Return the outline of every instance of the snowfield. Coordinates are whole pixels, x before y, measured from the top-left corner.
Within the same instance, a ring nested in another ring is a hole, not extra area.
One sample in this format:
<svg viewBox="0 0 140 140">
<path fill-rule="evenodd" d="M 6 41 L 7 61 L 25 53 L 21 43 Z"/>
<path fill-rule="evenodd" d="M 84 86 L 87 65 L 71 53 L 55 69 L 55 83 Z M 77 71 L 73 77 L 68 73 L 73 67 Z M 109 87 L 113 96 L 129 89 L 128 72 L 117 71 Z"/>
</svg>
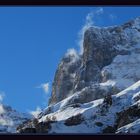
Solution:
<svg viewBox="0 0 140 140">
<path fill-rule="evenodd" d="M 73 50 L 69 50 L 69 54 L 73 55 L 73 59 L 69 63 L 63 60 L 58 67 L 55 77 L 51 101 L 54 101 L 48 107 L 37 116 L 38 125 L 31 123 L 33 129 L 31 131 L 41 132 L 45 132 L 50 134 L 55 133 L 90 133 L 94 134 L 113 133 L 130 133 L 139 132 L 140 104 L 140 18 L 137 18 L 124 24 L 119 26 L 105 27 L 101 28 L 93 26 L 88 28 L 85 32 L 83 43 L 83 56 L 77 57 L 78 54 Z M 70 78 L 68 69 L 70 66 L 74 66 L 69 70 L 73 70 Z M 78 62 L 75 60 L 81 60 L 77 68 L 75 63 Z M 25 130 L 29 126 L 25 125 L 21 129 Z M 66 72 L 64 76 L 63 72 L 63 68 Z M 77 83 L 74 86 L 70 83 Z M 64 61 L 67 64 L 62 65 Z"/>
<path fill-rule="evenodd" d="M 41 112 L 33 119 L 19 126 L 16 132 L 16 127 L 20 124 L 23 117 L 15 112 L 11 111 L 10 114 L 5 113 L 2 106 L 0 106 L 0 110 L 4 116 L 0 116 L 0 130 L 17 133 L 44 133 L 51 134 L 56 133 L 60 134 L 67 133 L 84 133 L 100 134 L 107 133 L 119 134 L 122 133 L 140 133 L 140 18 L 136 18 L 136 19 L 119 26 L 105 27 L 101 28 L 97 27 L 89 27 L 85 32 L 83 44 L 83 54 L 78 54 L 74 49 L 70 49 L 60 63 L 57 68 L 52 89 L 52 94 L 49 106 Z M 11 122 L 9 126 L 6 125 L 7 121 L 10 117 Z M 8 129 L 4 127 L 8 127 Z"/>
<path fill-rule="evenodd" d="M 139 134 L 140 132 L 140 119 L 139 119 L 135 121 L 134 122 L 122 127 L 117 130 L 116 134 L 123 133 L 128 134 L 132 133 L 130 134 Z"/>
<path fill-rule="evenodd" d="M 122 111 L 127 109 L 132 106 L 140 103 L 140 81 L 139 81 L 134 84 L 128 88 L 117 94 L 111 96 L 112 100 L 112 104 L 105 104 L 104 99 L 100 99 L 87 103 L 82 104 L 78 104 L 75 107 L 73 103 L 69 106 L 67 106 L 71 99 L 73 99 L 77 97 L 77 95 L 75 94 L 52 106 L 52 112 L 45 115 L 39 116 L 39 122 L 47 122 L 46 118 L 50 118 L 54 117 L 56 118 L 56 122 L 51 124 L 52 128 L 50 129 L 49 133 L 96 133 L 103 133 L 104 129 L 108 127 L 114 127 L 116 122 L 117 114 L 118 113 Z M 81 114 L 81 118 L 83 118 L 83 119 L 80 123 L 75 125 L 71 124 L 70 125 L 66 125 L 66 120 L 74 116 L 79 116 L 77 115 Z M 121 128 L 116 132 L 125 132 L 125 129 L 132 127 L 137 127 L 140 125 L 137 123 L 133 123 Z M 47 109 L 43 112 L 47 112 L 48 108 L 45 108 Z M 76 94 L 80 95 L 80 92 Z M 136 126 L 134 125 L 137 124 Z"/>
</svg>

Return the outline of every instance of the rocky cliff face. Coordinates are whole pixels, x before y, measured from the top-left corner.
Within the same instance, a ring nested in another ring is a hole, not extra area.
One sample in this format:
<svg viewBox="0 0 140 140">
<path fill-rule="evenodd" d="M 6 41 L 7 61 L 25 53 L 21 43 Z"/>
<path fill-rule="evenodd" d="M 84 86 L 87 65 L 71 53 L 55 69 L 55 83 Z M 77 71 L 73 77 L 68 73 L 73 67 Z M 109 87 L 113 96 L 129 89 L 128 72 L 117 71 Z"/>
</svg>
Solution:
<svg viewBox="0 0 140 140">
<path fill-rule="evenodd" d="M 91 92 L 95 95 L 90 100 L 101 98 L 105 95 L 101 92 L 106 92 L 108 94 L 114 94 L 120 91 L 138 81 L 140 77 L 140 73 L 137 73 L 137 76 L 133 75 L 136 74 L 133 72 L 129 75 L 123 71 L 119 71 L 123 66 L 128 67 L 128 69 L 132 69 L 132 67 L 139 67 L 138 59 L 135 55 L 139 55 L 140 51 L 139 42 L 140 44 L 140 18 L 136 19 L 128 22 L 120 26 L 109 27 L 103 28 L 95 27 L 91 27 L 85 31 L 83 47 L 84 49 L 83 55 L 81 57 L 76 54 L 72 56 L 68 55 L 63 58 L 58 67 L 55 76 L 52 92 L 52 96 L 50 100 L 50 104 L 56 103 L 67 97 L 77 91 L 79 91 L 86 87 L 91 88 Z M 104 91 L 102 87 L 109 87 L 111 88 L 108 93 L 105 91 Z M 118 75 L 121 80 L 127 83 L 123 85 L 119 84 Z M 98 94 L 95 89 L 92 89 L 98 85 Z M 136 62 L 132 63 L 133 59 L 137 59 Z M 73 61 L 76 57 L 80 58 L 75 61 Z M 127 68 L 123 68 L 127 72 Z M 127 62 L 122 61 L 127 59 Z"/>
<path fill-rule="evenodd" d="M 53 84 L 52 89 L 52 95 L 50 100 L 50 104 L 53 104 L 58 102 L 73 94 L 74 85 L 76 73 L 78 68 L 80 67 L 81 63 L 81 59 L 75 51 L 74 53 L 70 54 L 70 53 L 65 55 L 63 59 L 61 61 L 57 68 Z"/>
<path fill-rule="evenodd" d="M 140 119 L 139 121 L 140 113 L 140 18 L 136 18 L 136 19 L 119 26 L 106 27 L 102 28 L 96 27 L 91 27 L 86 30 L 84 35 L 83 52 L 82 57 L 75 53 L 66 54 L 60 63 L 57 69 L 55 76 L 53 85 L 52 94 L 49 106 L 40 113 L 37 118 L 26 123 L 22 125 L 18 128 L 18 133 L 50 133 L 48 134 L 57 133 L 140 133 Z"/>
</svg>

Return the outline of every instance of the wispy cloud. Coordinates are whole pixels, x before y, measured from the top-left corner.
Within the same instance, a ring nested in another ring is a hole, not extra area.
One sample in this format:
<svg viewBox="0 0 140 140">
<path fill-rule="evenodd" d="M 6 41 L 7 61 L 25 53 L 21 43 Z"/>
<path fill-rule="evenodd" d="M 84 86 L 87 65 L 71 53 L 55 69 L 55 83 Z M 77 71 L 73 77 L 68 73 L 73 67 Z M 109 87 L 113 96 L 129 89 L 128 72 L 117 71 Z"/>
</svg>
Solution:
<svg viewBox="0 0 140 140">
<path fill-rule="evenodd" d="M 72 56 L 72 58 L 71 63 L 72 63 L 76 62 L 79 58 L 79 54 L 77 52 L 74 48 L 69 48 L 71 49 L 68 49 L 65 55 L 66 56 Z"/>
<path fill-rule="evenodd" d="M 104 12 L 103 8 L 99 8 L 94 11 L 91 11 L 91 12 L 87 14 L 86 19 L 86 25 L 85 23 L 84 27 L 92 26 L 94 23 L 94 19 L 92 19 L 96 16 L 98 16 L 104 13 Z"/>
<path fill-rule="evenodd" d="M 80 46 L 80 54 L 84 53 L 83 52 L 83 48 L 84 34 L 87 29 L 92 26 L 95 26 L 95 24 L 99 23 L 103 24 L 101 23 L 104 23 L 103 19 L 106 18 L 106 20 L 110 21 L 110 23 L 113 23 L 117 18 L 117 16 L 113 13 L 108 12 L 106 11 L 101 7 L 99 8 L 97 8 L 88 13 L 85 19 L 85 23 L 82 28 L 78 34 L 79 41 L 78 42 L 78 46 Z"/>
<path fill-rule="evenodd" d="M 5 93 L 2 91 L 0 91 L 0 104 L 2 102 L 5 96 Z"/>
<path fill-rule="evenodd" d="M 41 95 L 44 97 L 44 101 L 42 101 L 42 103 L 44 107 L 46 107 L 48 103 L 48 101 L 50 97 L 49 98 L 50 94 L 49 95 L 50 91 L 50 83 L 48 82 L 44 83 L 43 83 L 36 87 L 37 88 L 39 88 L 44 91 L 45 94 Z M 29 113 L 35 117 L 37 117 L 38 114 L 42 111 L 40 107 L 39 108 L 40 104 L 39 106 L 37 106 L 35 111 L 32 111 L 28 110 Z M 41 105 L 41 106 L 42 106 L 42 105 Z"/>
<path fill-rule="evenodd" d="M 76 50 L 73 48 L 69 49 L 68 48 L 66 55 L 66 56 L 71 55 L 72 56 L 76 56 L 77 54 Z"/>
<path fill-rule="evenodd" d="M 95 22 L 94 19 L 97 15 L 98 16 L 102 15 L 104 13 L 104 9 L 101 7 L 99 8 L 98 8 L 95 10 L 93 10 L 87 14 L 85 23 L 79 33 L 79 40 L 78 44 L 80 47 L 80 54 L 84 53 L 83 52 L 83 42 L 84 34 L 85 30 L 86 30 L 90 27 L 94 25 Z"/>
<path fill-rule="evenodd" d="M 0 96 L 0 102 L 4 101 L 3 100 L 3 96 L 1 94 Z"/>
<path fill-rule="evenodd" d="M 49 92 L 50 86 L 49 82 L 46 83 L 44 83 L 39 86 L 38 87 L 38 88 L 42 88 L 47 95 Z"/>
</svg>

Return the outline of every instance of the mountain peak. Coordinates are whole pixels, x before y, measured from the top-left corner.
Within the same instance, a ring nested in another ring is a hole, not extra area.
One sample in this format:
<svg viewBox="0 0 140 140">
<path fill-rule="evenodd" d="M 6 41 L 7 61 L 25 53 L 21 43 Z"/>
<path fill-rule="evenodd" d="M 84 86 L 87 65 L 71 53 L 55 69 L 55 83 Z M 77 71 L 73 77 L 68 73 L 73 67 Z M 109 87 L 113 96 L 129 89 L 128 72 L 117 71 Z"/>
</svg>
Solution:
<svg viewBox="0 0 140 140">
<path fill-rule="evenodd" d="M 131 128 L 135 128 L 137 121 L 139 124 L 140 110 L 140 48 L 140 17 L 125 23 L 119 26 L 103 27 L 90 27 L 86 30 L 84 34 L 83 45 L 83 54 L 79 56 L 74 49 L 70 49 L 61 60 L 56 71 L 52 88 L 52 93 L 48 107 L 38 115 L 36 119 L 29 121 L 18 127 L 18 133 L 23 133 L 70 133 L 123 133 L 121 132 L 127 133 L 132 131 Z M 140 127 L 136 127 L 136 132 L 140 131 Z"/>
<path fill-rule="evenodd" d="M 139 55 L 140 41 L 140 34 L 139 27 L 140 23 L 140 19 L 139 17 L 134 20 L 129 21 L 124 24 L 119 26 L 103 27 L 95 27 L 97 26 L 90 27 L 86 30 L 84 34 L 83 47 L 83 52 L 82 56 L 79 56 L 74 49 L 69 50 L 66 54 L 65 56 L 60 63 L 56 72 L 54 81 L 53 86 L 51 101 L 50 102 L 56 103 L 69 96 L 70 95 L 74 94 L 74 92 L 79 91 L 86 87 L 95 85 L 100 84 L 98 85 L 103 85 L 102 83 L 108 82 L 110 80 L 115 81 L 113 75 L 114 71 L 118 69 L 116 68 L 112 68 L 115 70 L 110 70 L 110 68 L 108 68 L 116 65 L 116 61 L 119 61 L 119 56 L 123 58 L 122 63 L 124 63 L 125 57 L 129 57 L 129 59 L 133 58 L 133 53 L 137 55 L 138 53 Z M 117 89 L 116 92 L 125 88 L 126 88 L 126 86 L 123 88 L 119 86 L 117 82 L 115 82 L 115 87 L 112 87 Z M 131 82 L 127 82 L 127 86 L 137 81 L 128 79 Z M 95 99 L 95 97 L 99 98 L 104 95 L 97 95 L 99 96 L 94 96 Z M 125 74 L 120 75 L 122 78 Z M 138 63 L 134 64 L 137 65 Z M 129 66 L 129 64 L 126 65 Z M 93 100 L 93 98 L 90 99 Z M 92 93 L 95 94 L 97 93 Z"/>
</svg>

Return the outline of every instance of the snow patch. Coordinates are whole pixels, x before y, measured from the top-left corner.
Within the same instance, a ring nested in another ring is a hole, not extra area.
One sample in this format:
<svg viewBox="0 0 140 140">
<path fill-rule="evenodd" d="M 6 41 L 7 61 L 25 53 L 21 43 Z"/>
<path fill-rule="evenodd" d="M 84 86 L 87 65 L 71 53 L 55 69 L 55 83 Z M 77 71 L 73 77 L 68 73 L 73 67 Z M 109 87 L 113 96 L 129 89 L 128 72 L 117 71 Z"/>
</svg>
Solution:
<svg viewBox="0 0 140 140">
<path fill-rule="evenodd" d="M 116 134 L 121 133 L 126 133 L 137 134 L 135 133 L 139 134 L 140 130 L 140 119 L 137 120 L 129 124 L 122 127 L 117 130 Z"/>
</svg>

